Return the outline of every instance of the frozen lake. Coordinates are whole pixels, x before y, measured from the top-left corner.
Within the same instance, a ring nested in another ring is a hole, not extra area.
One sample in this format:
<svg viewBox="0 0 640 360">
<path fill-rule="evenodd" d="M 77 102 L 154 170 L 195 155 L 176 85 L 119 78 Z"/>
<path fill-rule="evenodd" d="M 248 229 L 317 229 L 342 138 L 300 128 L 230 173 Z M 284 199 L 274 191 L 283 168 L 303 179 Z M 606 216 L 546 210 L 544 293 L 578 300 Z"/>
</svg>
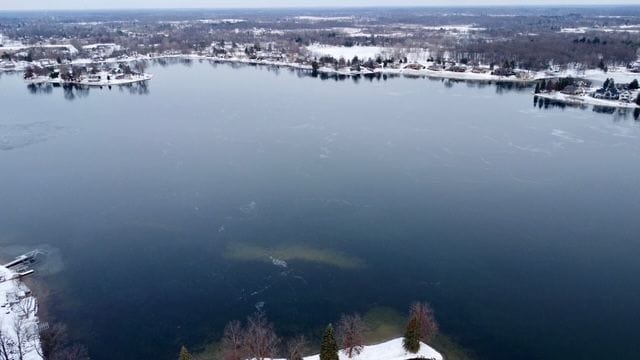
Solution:
<svg viewBox="0 0 640 360">
<path fill-rule="evenodd" d="M 637 358 L 640 354 L 640 282 L 636 279 L 640 271 L 640 125 L 631 114 L 607 114 L 589 110 L 534 107 L 531 90 L 417 79 L 324 81 L 285 70 L 195 63 L 191 66 L 150 66 L 154 79 L 145 87 L 65 91 L 61 88 L 29 89 L 18 75 L 1 75 L 0 81 L 0 259 L 24 249 L 44 247 L 56 253 L 56 263 L 37 276 L 50 287 L 49 321 L 65 321 L 74 335 L 88 345 L 94 359 L 172 359 L 183 343 L 194 348 L 219 337 L 226 321 L 243 318 L 261 306 L 283 336 L 301 332 L 312 337 L 342 313 L 383 308 L 403 312 L 414 299 L 432 303 L 443 331 L 484 359 Z"/>
</svg>

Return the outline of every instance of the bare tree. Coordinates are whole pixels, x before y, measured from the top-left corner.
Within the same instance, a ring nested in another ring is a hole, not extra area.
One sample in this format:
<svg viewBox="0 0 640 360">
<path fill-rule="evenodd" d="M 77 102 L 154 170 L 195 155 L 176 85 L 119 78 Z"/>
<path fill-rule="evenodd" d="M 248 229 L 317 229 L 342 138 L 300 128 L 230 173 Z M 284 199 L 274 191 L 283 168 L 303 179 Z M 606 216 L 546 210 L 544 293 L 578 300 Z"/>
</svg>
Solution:
<svg viewBox="0 0 640 360">
<path fill-rule="evenodd" d="M 76 344 L 69 346 L 58 352 L 49 359 L 51 360 L 90 360 L 87 349 L 81 345 Z"/>
<path fill-rule="evenodd" d="M 417 302 L 412 305 L 410 311 L 410 318 L 416 318 L 420 326 L 420 340 L 424 342 L 431 340 L 438 330 L 438 326 L 432 309 L 428 303 L 423 303 Z"/>
<path fill-rule="evenodd" d="M 287 346 L 287 356 L 288 356 L 287 360 L 303 360 L 303 357 L 308 350 L 308 344 L 306 338 L 303 336 L 298 336 L 289 340 Z"/>
<path fill-rule="evenodd" d="M 134 64 L 134 68 L 137 73 L 142 74 L 146 69 L 146 63 L 143 61 L 136 61 Z"/>
<path fill-rule="evenodd" d="M 63 350 L 68 341 L 67 329 L 65 325 L 57 323 L 45 330 L 40 333 L 41 352 L 40 354 L 43 358 L 47 359 L 52 358 L 59 352 Z"/>
<path fill-rule="evenodd" d="M 37 309 L 37 304 L 35 298 L 30 296 L 20 300 L 15 306 L 18 311 L 18 316 L 26 319 L 30 317 L 30 315 L 35 313 Z"/>
<path fill-rule="evenodd" d="M 15 337 L 15 349 L 18 356 L 18 360 L 23 360 L 25 353 L 25 347 L 27 343 L 27 336 L 25 326 L 25 321 L 21 316 L 17 315 L 18 316 L 14 316 L 12 327 L 14 331 Z"/>
<path fill-rule="evenodd" d="M 358 355 L 361 353 L 364 346 L 364 339 L 363 334 L 366 329 L 366 327 L 359 314 L 353 315 L 342 315 L 342 316 L 339 322 L 337 331 L 344 353 L 350 358 Z"/>
<path fill-rule="evenodd" d="M 12 351 L 12 344 L 11 340 L 6 334 L 2 332 L 3 326 L 2 328 L 2 323 L 0 323 L 0 359 L 5 360 L 11 360 L 9 356 L 9 355 Z"/>
<path fill-rule="evenodd" d="M 241 360 L 245 358 L 244 331 L 240 322 L 235 320 L 228 323 L 225 328 L 222 341 L 222 356 L 223 360 Z"/>
<path fill-rule="evenodd" d="M 273 324 L 269 323 L 266 318 L 264 312 L 259 311 L 247 318 L 247 327 L 245 341 L 245 345 L 248 355 L 259 360 L 263 360 L 266 358 L 271 358 L 275 355 L 279 341 L 274 329 Z"/>
</svg>

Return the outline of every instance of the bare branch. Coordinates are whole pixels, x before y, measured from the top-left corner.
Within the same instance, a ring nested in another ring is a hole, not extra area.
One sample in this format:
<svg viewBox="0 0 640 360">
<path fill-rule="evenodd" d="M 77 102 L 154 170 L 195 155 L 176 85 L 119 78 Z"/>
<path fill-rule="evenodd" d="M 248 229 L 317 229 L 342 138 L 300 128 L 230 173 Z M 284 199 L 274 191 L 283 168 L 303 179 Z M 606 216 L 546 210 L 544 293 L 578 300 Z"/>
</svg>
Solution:
<svg viewBox="0 0 640 360">
<path fill-rule="evenodd" d="M 339 322 L 337 331 L 344 353 L 350 358 L 358 355 L 361 353 L 364 346 L 364 339 L 363 334 L 366 329 L 366 327 L 359 314 L 353 315 L 343 315 Z"/>
</svg>

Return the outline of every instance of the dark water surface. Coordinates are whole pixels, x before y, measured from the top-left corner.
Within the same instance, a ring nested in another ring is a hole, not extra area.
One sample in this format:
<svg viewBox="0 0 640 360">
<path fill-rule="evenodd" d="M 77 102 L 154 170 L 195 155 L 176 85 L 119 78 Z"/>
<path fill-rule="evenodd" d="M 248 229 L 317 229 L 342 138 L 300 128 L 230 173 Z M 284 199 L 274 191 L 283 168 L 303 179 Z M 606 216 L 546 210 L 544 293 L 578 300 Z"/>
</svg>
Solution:
<svg viewBox="0 0 640 360">
<path fill-rule="evenodd" d="M 519 91 L 462 83 L 444 86 L 442 81 L 400 78 L 387 81 L 323 81 L 286 71 L 196 64 L 150 68 L 155 77 L 146 88 L 122 88 L 69 92 L 60 88 L 29 90 L 18 75 L 0 76 L 0 248 L 5 259 L 16 246 L 56 249 L 62 262 L 55 272 L 39 275 L 53 291 L 51 312 L 88 345 L 94 359 L 172 359 L 182 343 L 194 347 L 219 336 L 226 321 L 245 317 L 261 304 L 282 335 L 312 334 L 344 312 L 362 312 L 381 306 L 404 311 L 412 300 L 431 301 L 443 329 L 483 359 L 640 359 L 640 191 L 640 125 L 631 115 L 603 114 L 589 110 L 534 107 L 529 90 Z M 288 261 L 287 269 L 273 264 L 270 257 Z"/>
</svg>

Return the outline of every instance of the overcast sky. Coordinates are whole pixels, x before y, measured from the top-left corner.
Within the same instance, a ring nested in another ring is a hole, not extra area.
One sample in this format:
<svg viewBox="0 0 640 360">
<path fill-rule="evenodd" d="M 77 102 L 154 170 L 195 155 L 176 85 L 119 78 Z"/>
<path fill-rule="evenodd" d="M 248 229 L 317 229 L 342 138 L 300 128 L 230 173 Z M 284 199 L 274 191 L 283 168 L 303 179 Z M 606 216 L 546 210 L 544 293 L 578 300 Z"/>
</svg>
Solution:
<svg viewBox="0 0 640 360">
<path fill-rule="evenodd" d="M 525 2 L 521 0 L 459 0 L 455 1 L 435 0 L 400 0 L 396 1 L 390 0 L 0 0 L 0 10 L 27 10 L 50 9 L 98 9 L 143 8 L 236 8 L 259 7 L 334 7 L 357 6 L 383 6 L 387 5 L 398 6 L 431 6 L 454 5 L 458 6 L 471 5 L 515 5 L 519 4 L 536 5 L 550 4 L 557 5 L 595 4 L 603 5 L 624 4 L 639 4 L 638 0 L 529 0 Z"/>
</svg>

